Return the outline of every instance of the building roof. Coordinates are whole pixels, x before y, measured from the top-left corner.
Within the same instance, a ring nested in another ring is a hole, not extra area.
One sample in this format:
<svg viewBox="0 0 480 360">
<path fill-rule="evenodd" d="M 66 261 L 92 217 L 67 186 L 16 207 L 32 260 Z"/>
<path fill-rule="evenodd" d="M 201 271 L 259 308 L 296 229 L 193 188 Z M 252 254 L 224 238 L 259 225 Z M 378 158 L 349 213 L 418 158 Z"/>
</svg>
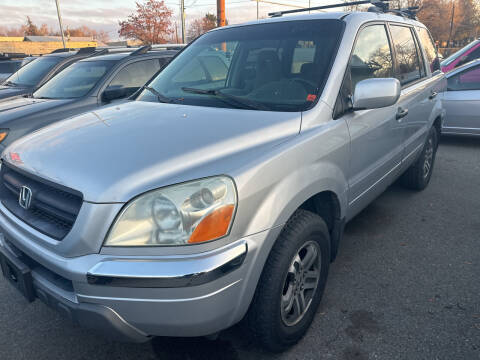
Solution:
<svg viewBox="0 0 480 360">
<path fill-rule="evenodd" d="M 60 36 L 25 36 L 23 41 L 42 42 L 51 42 L 62 41 L 62 37 Z M 66 42 L 67 41 L 76 42 L 87 42 L 96 41 L 89 37 L 65 37 Z"/>
</svg>

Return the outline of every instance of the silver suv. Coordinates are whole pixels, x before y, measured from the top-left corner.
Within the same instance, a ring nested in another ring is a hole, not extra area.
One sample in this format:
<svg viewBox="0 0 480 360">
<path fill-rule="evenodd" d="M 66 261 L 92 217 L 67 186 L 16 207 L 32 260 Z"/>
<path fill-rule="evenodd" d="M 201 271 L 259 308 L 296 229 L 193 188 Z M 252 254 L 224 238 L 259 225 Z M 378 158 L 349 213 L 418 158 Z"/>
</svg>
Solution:
<svg viewBox="0 0 480 360">
<path fill-rule="evenodd" d="M 445 85 L 430 35 L 424 25 L 407 17 L 375 12 L 321 13 L 270 19 L 212 30 L 189 45 L 139 93 L 135 101 L 107 107 L 60 122 L 18 140 L 3 151 L 0 184 L 0 224 L 3 234 L 0 244 L 3 273 L 30 301 L 37 297 L 83 325 L 100 330 L 105 334 L 133 341 L 144 341 L 153 336 L 202 336 L 216 333 L 244 319 L 256 339 L 267 348 L 277 352 L 295 343 L 305 334 L 321 301 L 331 260 L 336 257 L 344 225 L 399 177 L 407 187 L 421 191 L 430 181 L 444 112 L 436 95 Z"/>
</svg>

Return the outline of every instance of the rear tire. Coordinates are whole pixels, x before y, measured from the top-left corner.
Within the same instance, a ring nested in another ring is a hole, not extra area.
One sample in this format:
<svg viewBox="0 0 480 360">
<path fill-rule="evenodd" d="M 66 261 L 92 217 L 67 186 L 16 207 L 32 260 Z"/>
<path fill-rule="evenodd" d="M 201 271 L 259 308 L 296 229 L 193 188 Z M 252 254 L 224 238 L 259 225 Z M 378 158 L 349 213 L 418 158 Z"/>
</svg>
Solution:
<svg viewBox="0 0 480 360">
<path fill-rule="evenodd" d="M 274 352 L 280 352 L 298 342 L 305 334 L 314 318 L 317 309 L 320 303 L 326 283 L 330 261 L 330 241 L 328 229 L 322 218 L 315 214 L 305 210 L 299 209 L 293 215 L 286 224 L 275 244 L 267 260 L 256 290 L 255 295 L 246 318 L 249 332 L 262 347 Z"/>
<path fill-rule="evenodd" d="M 401 184 L 407 188 L 414 190 L 420 191 L 426 188 L 430 181 L 432 175 L 438 144 L 438 138 L 436 129 L 433 126 L 430 130 L 422 151 L 419 157 L 406 171 L 401 178 Z"/>
</svg>

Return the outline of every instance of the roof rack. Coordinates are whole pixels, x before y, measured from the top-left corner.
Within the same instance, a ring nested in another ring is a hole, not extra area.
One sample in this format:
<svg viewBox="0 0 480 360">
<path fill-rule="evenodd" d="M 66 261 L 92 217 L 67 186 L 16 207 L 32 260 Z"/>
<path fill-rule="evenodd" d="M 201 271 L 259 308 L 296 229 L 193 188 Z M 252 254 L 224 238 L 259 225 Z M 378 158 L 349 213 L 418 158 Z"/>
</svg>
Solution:
<svg viewBox="0 0 480 360">
<path fill-rule="evenodd" d="M 129 56 L 133 56 L 146 54 L 150 49 L 151 51 L 152 45 L 145 45 L 135 50 L 129 54 Z"/>
<path fill-rule="evenodd" d="M 186 44 L 178 43 L 176 44 L 156 44 L 152 45 L 152 50 L 180 50 L 186 46 Z"/>
<path fill-rule="evenodd" d="M 412 19 L 417 20 L 416 13 L 419 7 L 412 7 L 396 9 L 390 9 L 389 4 L 390 0 L 361 0 L 359 1 L 347 2 L 329 5 L 306 8 L 289 10 L 274 12 L 267 14 L 271 17 L 280 17 L 285 14 L 299 13 L 302 12 L 318 10 L 330 9 L 348 6 L 360 5 L 369 4 L 373 5 L 368 11 L 372 12 L 383 13 L 391 13 Z"/>
<path fill-rule="evenodd" d="M 387 12 L 391 13 L 405 17 L 412 19 L 417 20 L 417 12 L 419 9 L 418 5 L 413 7 L 404 8 L 396 9 L 389 9 Z"/>
<path fill-rule="evenodd" d="M 56 53 L 60 53 L 72 51 L 76 51 L 78 49 L 70 48 L 61 48 L 54 50 L 50 53 L 52 54 Z"/>
<path fill-rule="evenodd" d="M 23 53 L 0 53 L 0 60 L 6 60 L 17 59 L 21 59 L 30 56 L 30 55 Z"/>
<path fill-rule="evenodd" d="M 321 10 L 349 6 L 368 4 L 371 4 L 378 8 L 378 11 L 382 11 L 384 12 L 388 11 L 389 6 L 388 2 L 392 0 L 361 0 L 359 1 L 347 2 L 335 4 L 314 7 L 290 10 L 274 12 L 267 14 L 271 17 L 279 17 L 285 14 L 297 13 L 315 10 Z"/>
<path fill-rule="evenodd" d="M 95 51 L 98 49 L 95 47 L 84 47 L 79 49 L 76 55 L 90 54 L 95 53 Z"/>
</svg>

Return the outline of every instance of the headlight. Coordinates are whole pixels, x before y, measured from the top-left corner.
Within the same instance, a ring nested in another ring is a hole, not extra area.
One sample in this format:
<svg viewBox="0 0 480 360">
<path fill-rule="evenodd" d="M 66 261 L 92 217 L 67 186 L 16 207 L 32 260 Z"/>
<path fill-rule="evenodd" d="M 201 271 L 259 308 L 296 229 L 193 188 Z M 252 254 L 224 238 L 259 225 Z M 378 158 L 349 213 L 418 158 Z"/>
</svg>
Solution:
<svg viewBox="0 0 480 360">
<path fill-rule="evenodd" d="M 116 220 L 105 242 L 105 246 L 143 246 L 182 245 L 198 243 L 214 240 L 227 235 L 232 224 L 236 206 L 236 192 L 233 180 L 225 176 L 218 176 L 167 187 L 146 193 L 134 199 L 125 207 Z"/>
</svg>

